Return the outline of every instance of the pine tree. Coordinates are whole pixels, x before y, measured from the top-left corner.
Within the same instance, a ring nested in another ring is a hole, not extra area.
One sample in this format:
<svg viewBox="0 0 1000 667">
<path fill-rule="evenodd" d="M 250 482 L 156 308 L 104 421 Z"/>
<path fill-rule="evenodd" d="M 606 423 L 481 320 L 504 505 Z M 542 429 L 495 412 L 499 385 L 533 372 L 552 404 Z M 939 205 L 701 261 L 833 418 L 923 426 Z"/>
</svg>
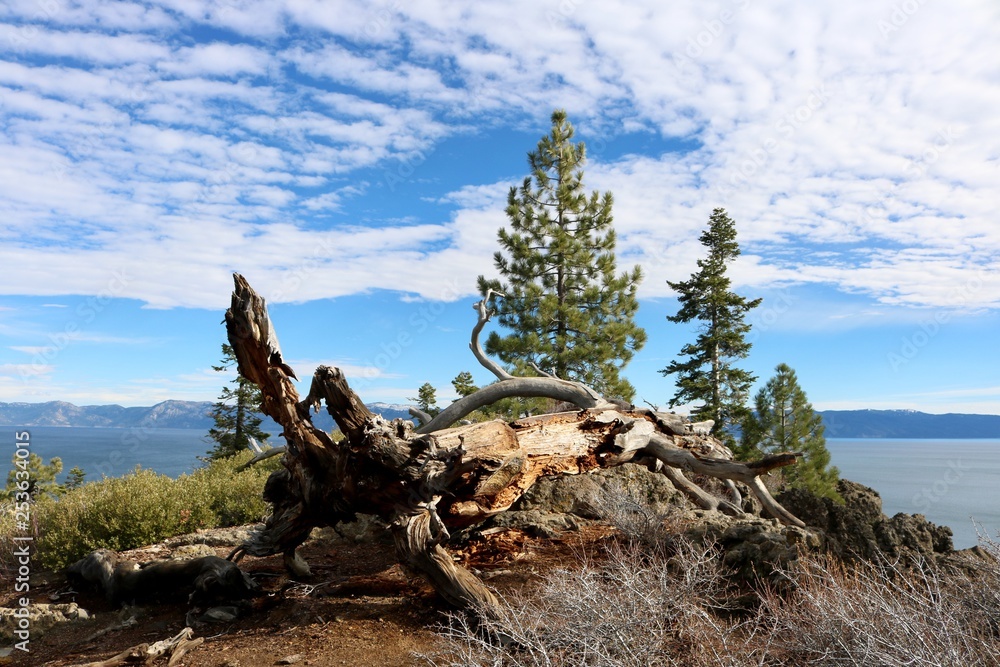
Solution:
<svg viewBox="0 0 1000 667">
<path fill-rule="evenodd" d="M 57 478 L 64 468 L 60 457 L 52 457 L 47 464 L 38 454 L 31 452 L 26 459 L 13 455 L 11 463 L 11 469 L 8 474 L 5 488 L 0 491 L 0 501 L 6 501 L 25 498 L 18 493 L 27 493 L 32 502 L 43 494 L 54 496 L 62 495 L 65 491 L 65 487 L 57 483 Z"/>
<path fill-rule="evenodd" d="M 755 375 L 734 366 L 734 362 L 747 356 L 752 345 L 745 338 L 751 327 L 745 321 L 746 313 L 760 304 L 761 299 L 748 300 L 730 291 L 731 282 L 726 273 L 727 265 L 740 254 L 734 222 L 722 208 L 716 208 L 710 217 L 709 227 L 698 239 L 708 250 L 708 257 L 697 261 L 698 270 L 686 281 L 676 283 L 668 281 L 668 285 L 679 294 L 680 310 L 676 315 L 667 317 L 670 322 L 685 323 L 697 320 L 704 323 L 695 342 L 684 346 L 679 353 L 689 359 L 672 362 L 659 372 L 666 376 L 677 374 L 677 391 L 670 402 L 670 406 L 699 401 L 703 403 L 692 411 L 696 417 L 715 420 L 713 433 L 731 444 L 735 441 L 726 428 L 740 423 L 747 412 L 745 406 L 750 387 L 756 379 Z"/>
<path fill-rule="evenodd" d="M 471 373 L 467 371 L 462 371 L 451 381 L 454 388 L 459 397 L 463 398 L 470 395 L 478 390 Z"/>
<path fill-rule="evenodd" d="M 782 362 L 775 368 L 775 374 L 755 396 L 755 413 L 747 416 L 743 424 L 742 447 L 749 459 L 764 454 L 797 451 L 804 452 L 804 457 L 797 464 L 781 469 L 785 484 L 791 487 L 807 489 L 819 495 L 840 500 L 836 489 L 839 473 L 838 468 L 830 466 L 831 457 L 825 445 L 824 430 L 821 416 L 814 411 L 798 381 L 794 370 Z"/>
<path fill-rule="evenodd" d="M 433 417 L 440 413 L 440 408 L 436 407 L 436 389 L 429 383 L 424 383 L 418 390 L 418 397 L 410 397 L 406 399 L 416 402 L 419 409 L 424 412 Z"/>
<path fill-rule="evenodd" d="M 85 482 L 86 473 L 80 466 L 75 466 L 70 469 L 64 487 L 68 491 L 82 487 Z"/>
<path fill-rule="evenodd" d="M 250 437 L 255 439 L 262 445 L 271 435 L 260 428 L 263 419 L 258 409 L 262 402 L 262 398 L 259 388 L 251 381 L 238 374 L 231 386 L 224 387 L 211 412 L 215 425 L 209 432 L 209 438 L 217 444 L 208 453 L 208 460 L 215 460 L 231 456 L 250 447 Z M 236 362 L 235 352 L 229 344 L 222 344 L 223 357 L 220 365 L 212 367 L 215 371 L 222 372 L 231 368 Z"/>
<path fill-rule="evenodd" d="M 646 341 L 646 333 L 633 322 L 638 305 L 635 292 L 642 276 L 638 265 L 630 272 L 616 275 L 615 234 L 612 224 L 613 194 L 592 192 L 588 198 L 583 186 L 584 143 L 572 141 L 575 132 L 564 111 L 557 110 L 551 116 L 552 130 L 527 157 L 531 172 L 520 188 L 511 188 L 506 209 L 510 228 L 500 228 L 497 236 L 502 249 L 493 256 L 503 282 L 479 277 L 478 286 L 484 296 L 489 288 L 505 295 L 497 305 L 499 323 L 513 332 L 506 336 L 490 333 L 485 348 L 519 374 L 528 374 L 533 365 L 560 378 L 579 381 L 612 398 L 633 399 L 634 388 L 619 372 Z"/>
</svg>

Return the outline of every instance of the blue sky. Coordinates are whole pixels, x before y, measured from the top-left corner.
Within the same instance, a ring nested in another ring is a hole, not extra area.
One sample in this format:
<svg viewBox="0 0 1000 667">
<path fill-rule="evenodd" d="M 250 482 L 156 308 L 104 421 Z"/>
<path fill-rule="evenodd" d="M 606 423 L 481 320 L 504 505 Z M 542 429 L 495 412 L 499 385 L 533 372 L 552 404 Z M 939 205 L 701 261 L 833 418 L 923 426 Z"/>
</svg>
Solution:
<svg viewBox="0 0 1000 667">
<path fill-rule="evenodd" d="M 526 154 L 548 129 L 551 110 L 564 107 L 588 147 L 587 188 L 614 192 L 619 266 L 643 265 L 639 319 L 650 340 L 625 371 L 643 400 L 663 405 L 673 393 L 672 381 L 657 374 L 695 333 L 664 319 L 678 308 L 666 281 L 686 279 L 703 251 L 697 239 L 714 207 L 723 205 L 737 222 L 744 255 L 730 268 L 736 291 L 765 301 L 752 315 L 754 348 L 745 365 L 765 381 L 780 361 L 795 368 L 812 402 L 820 409 L 891 408 L 1000 414 L 1000 227 L 996 218 L 1000 196 L 1000 52 L 995 47 L 1000 8 L 995 2 L 659 2 L 520 1 L 497 3 L 199 0 L 141 2 L 6 0 L 0 17 L 0 401 L 66 400 L 80 404 L 148 405 L 166 399 L 212 400 L 227 378 L 215 372 L 233 271 L 240 271 L 269 301 L 286 357 L 303 379 L 320 363 L 340 365 L 367 401 L 403 402 L 428 380 L 446 403 L 452 377 L 469 369 L 482 384 L 490 380 L 467 350 L 477 274 L 490 275 L 507 189 L 527 174 Z"/>
</svg>

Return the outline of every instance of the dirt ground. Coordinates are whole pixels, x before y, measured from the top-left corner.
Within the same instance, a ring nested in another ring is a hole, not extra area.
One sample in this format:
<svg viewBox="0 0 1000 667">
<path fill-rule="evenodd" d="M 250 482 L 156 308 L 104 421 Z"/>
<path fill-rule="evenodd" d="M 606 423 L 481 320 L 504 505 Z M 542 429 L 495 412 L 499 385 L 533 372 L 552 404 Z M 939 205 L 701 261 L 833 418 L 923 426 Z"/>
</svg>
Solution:
<svg viewBox="0 0 1000 667">
<path fill-rule="evenodd" d="M 396 562 L 391 539 L 362 542 L 310 540 L 300 551 L 309 563 L 314 576 L 304 581 L 290 581 L 279 557 L 246 558 L 239 564 L 263 587 L 263 594 L 245 603 L 236 621 L 192 624 L 195 636 L 205 640 L 177 664 L 193 667 L 252 667 L 282 664 L 315 666 L 397 666 L 427 664 L 418 655 L 432 653 L 440 642 L 433 629 L 445 621 L 448 608 L 423 579 L 404 572 Z M 33 602 L 76 602 L 94 617 L 88 620 L 66 623 L 31 641 L 31 654 L 17 653 L 0 664 L 63 667 L 104 660 L 136 645 L 175 637 L 196 616 L 183 601 L 138 608 L 115 609 L 96 593 L 67 594 L 64 579 L 58 574 L 42 575 L 40 585 L 33 589 Z M 465 564 L 501 593 L 529 584 L 542 570 L 575 558 L 582 545 L 602 539 L 611 531 L 599 528 L 566 534 L 563 539 L 536 540 L 515 529 L 470 542 L 453 554 Z M 166 550 L 152 548 L 126 554 L 140 562 L 164 556 Z M 137 623 L 126 628 L 117 627 L 134 614 Z M 214 551 L 224 558 L 232 548 L 219 546 Z M 12 597 L 3 596 L 0 606 L 13 606 Z M 153 664 L 167 665 L 166 657 Z"/>
</svg>

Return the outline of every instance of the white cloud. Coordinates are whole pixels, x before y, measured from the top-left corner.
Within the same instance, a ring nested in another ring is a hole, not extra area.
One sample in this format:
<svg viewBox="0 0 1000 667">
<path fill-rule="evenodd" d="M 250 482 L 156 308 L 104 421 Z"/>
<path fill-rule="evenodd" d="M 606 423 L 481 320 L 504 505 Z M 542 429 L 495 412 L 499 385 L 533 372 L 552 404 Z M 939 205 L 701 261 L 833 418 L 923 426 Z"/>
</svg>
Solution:
<svg viewBox="0 0 1000 667">
<path fill-rule="evenodd" d="M 53 366 L 45 364 L 0 364 L 0 376 L 16 377 L 23 380 L 51 374 L 54 370 Z"/>
<path fill-rule="evenodd" d="M 45 352 L 48 348 L 44 346 L 9 346 L 9 349 L 31 355 L 39 354 Z"/>
<path fill-rule="evenodd" d="M 477 274 L 489 271 L 508 184 L 472 182 L 439 200 L 459 208 L 452 216 L 409 226 L 374 220 L 368 230 L 329 216 L 375 190 L 364 186 L 365 168 L 391 169 L 424 156 L 444 139 L 464 132 L 467 146 L 477 146 L 473 125 L 541 129 L 551 108 L 565 105 L 574 121 L 611 144 L 625 131 L 685 139 L 693 150 L 616 157 L 592 151 L 586 186 L 615 192 L 622 265 L 637 261 L 646 269 L 643 297 L 667 295 L 666 281 L 686 277 L 700 251 L 696 239 L 713 206 L 724 205 L 737 221 L 745 254 L 732 273 L 740 285 L 761 289 L 782 284 L 825 283 L 897 306 L 1000 308 L 1000 230 L 994 219 L 1000 136 L 1000 88 L 994 76 L 1000 57 L 992 45 L 1000 10 L 984 3 L 925 4 L 901 21 L 890 1 L 865 4 L 722 1 L 671 6 L 517 2 L 497 5 L 339 3 L 337 7 L 313 0 L 201 2 L 164 0 L 148 6 L 124 2 L 58 3 L 60 11 L 41 15 L 35 2 L 15 0 L 0 10 L 12 57 L 0 65 L 0 195 L 8 206 L 0 230 L 0 262 L 18 262 L 18 280 L 3 283 L 3 294 L 87 294 L 103 288 L 112 269 L 125 269 L 133 278 L 121 293 L 159 307 L 224 304 L 232 269 L 244 270 L 262 288 L 296 301 L 382 288 L 403 289 L 427 299 L 467 294 Z M 246 39 L 192 45 L 180 32 L 195 25 L 247 35 Z M 442 291 L 438 267 L 461 289 Z"/>
<path fill-rule="evenodd" d="M 374 365 L 360 363 L 356 360 L 350 359 L 320 361 L 304 359 L 292 359 L 286 363 L 295 371 L 304 390 L 308 392 L 308 386 L 317 368 L 322 365 L 340 369 L 353 385 L 363 386 L 365 381 L 380 379 L 390 379 L 402 377 L 401 375 L 388 372 L 384 369 Z"/>
<path fill-rule="evenodd" d="M 144 35 L 111 35 L 99 32 L 59 31 L 36 27 L 27 31 L 24 25 L 0 24 L 0 41 L 10 46 L 15 53 L 41 55 L 52 58 L 69 58 L 104 65 L 116 65 L 125 63 L 150 62 L 170 57 L 170 48 L 157 42 L 152 37 Z"/>
<path fill-rule="evenodd" d="M 180 76 L 234 76 L 244 74 L 267 74 L 270 56 L 262 50 L 245 45 L 236 45 L 217 42 L 178 49 L 169 59 L 164 59 L 156 65 L 163 71 Z"/>
</svg>

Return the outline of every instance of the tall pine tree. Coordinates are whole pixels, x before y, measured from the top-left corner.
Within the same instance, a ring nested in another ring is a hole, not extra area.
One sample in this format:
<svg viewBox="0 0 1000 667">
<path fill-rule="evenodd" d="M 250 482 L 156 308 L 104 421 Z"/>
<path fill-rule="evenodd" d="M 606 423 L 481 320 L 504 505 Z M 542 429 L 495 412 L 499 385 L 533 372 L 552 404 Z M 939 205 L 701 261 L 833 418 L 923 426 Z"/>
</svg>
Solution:
<svg viewBox="0 0 1000 667">
<path fill-rule="evenodd" d="M 793 370 L 783 362 L 776 367 L 775 374 L 755 396 L 755 413 L 747 416 L 743 423 L 742 447 L 747 458 L 755 458 L 761 454 L 795 451 L 804 452 L 803 460 L 781 471 L 786 484 L 794 488 L 803 488 L 822 496 L 839 499 L 836 488 L 839 477 L 839 469 L 830 466 L 831 457 L 825 445 L 824 429 L 821 416 L 814 411 Z"/>
<path fill-rule="evenodd" d="M 270 435 L 259 427 L 263 420 L 259 412 L 262 398 L 259 388 L 251 381 L 238 374 L 231 387 L 224 387 L 211 412 L 215 426 L 209 430 L 209 438 L 217 444 L 208 453 L 208 459 L 212 460 L 229 457 L 243 450 L 250 448 L 250 437 L 255 439 L 262 445 Z M 223 358 L 221 364 L 212 368 L 219 372 L 226 371 L 236 363 L 235 352 L 229 344 L 222 344 Z"/>
<path fill-rule="evenodd" d="M 715 420 L 713 433 L 731 444 L 735 441 L 726 428 L 740 423 L 747 412 L 745 406 L 750 387 L 756 379 L 754 375 L 735 366 L 734 362 L 747 356 L 752 344 L 745 340 L 751 326 L 744 321 L 746 313 L 760 304 L 761 299 L 748 300 L 730 291 L 731 281 L 726 274 L 727 266 L 740 254 L 734 222 L 721 207 L 711 213 L 708 229 L 698 239 L 708 250 L 708 257 L 697 261 L 698 270 L 686 282 L 667 282 L 678 294 L 681 307 L 678 313 L 667 318 L 670 322 L 685 323 L 696 320 L 703 323 L 696 341 L 683 347 L 680 353 L 687 360 L 676 360 L 660 371 L 664 376 L 677 375 L 677 390 L 669 406 L 701 401 L 693 411 L 694 416 Z"/>
<path fill-rule="evenodd" d="M 489 288 L 507 295 L 498 302 L 498 322 L 512 332 L 504 337 L 493 331 L 486 341 L 486 350 L 520 374 L 530 373 L 531 364 L 560 378 L 583 382 L 610 398 L 633 399 L 635 389 L 619 372 L 646 341 L 646 333 L 633 322 L 638 305 L 635 292 L 642 276 L 638 264 L 631 271 L 617 275 L 615 253 L 616 238 L 612 223 L 613 194 L 593 192 L 588 196 L 583 187 L 584 143 L 573 141 L 574 129 L 561 109 L 551 116 L 552 129 L 528 156 L 531 174 L 520 187 L 510 189 L 507 210 L 509 228 L 501 228 L 497 234 L 502 249 L 493 256 L 502 280 L 477 279 L 480 292 L 485 295 Z"/>
</svg>

